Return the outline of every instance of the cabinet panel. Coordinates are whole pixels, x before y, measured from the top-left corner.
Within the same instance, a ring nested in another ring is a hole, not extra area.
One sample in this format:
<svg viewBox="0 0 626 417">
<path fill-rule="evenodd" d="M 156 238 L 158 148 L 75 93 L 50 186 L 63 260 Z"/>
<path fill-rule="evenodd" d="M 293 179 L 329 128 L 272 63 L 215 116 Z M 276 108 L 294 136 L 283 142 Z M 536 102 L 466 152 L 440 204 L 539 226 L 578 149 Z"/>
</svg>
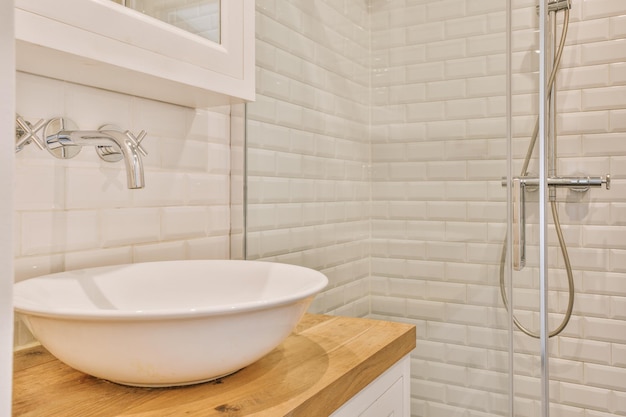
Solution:
<svg viewBox="0 0 626 417">
<path fill-rule="evenodd" d="M 410 417 L 410 363 L 409 354 L 386 371 L 331 415 L 331 417 Z"/>
<path fill-rule="evenodd" d="M 403 379 L 400 378 L 372 404 L 362 413 L 358 417 L 399 417 L 404 416 L 403 411 L 404 402 L 403 401 Z"/>
<path fill-rule="evenodd" d="M 16 46 L 17 70 L 192 107 L 202 107 L 254 99 L 254 0 L 231 0 L 222 3 L 221 14 L 222 37 L 219 44 L 189 33 L 108 0 L 16 0 Z"/>
</svg>

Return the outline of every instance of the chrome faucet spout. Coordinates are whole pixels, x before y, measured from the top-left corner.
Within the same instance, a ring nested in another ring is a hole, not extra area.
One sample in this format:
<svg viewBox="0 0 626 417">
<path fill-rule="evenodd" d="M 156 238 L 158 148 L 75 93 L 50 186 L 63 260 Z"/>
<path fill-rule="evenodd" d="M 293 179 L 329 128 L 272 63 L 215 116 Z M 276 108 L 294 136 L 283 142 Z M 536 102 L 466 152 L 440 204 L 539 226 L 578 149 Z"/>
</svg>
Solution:
<svg viewBox="0 0 626 417">
<path fill-rule="evenodd" d="M 129 189 L 140 189 L 145 187 L 143 164 L 140 154 L 143 150 L 128 132 L 108 131 L 100 132 L 109 135 L 116 143 L 123 156 L 127 174 L 127 184 Z M 101 152 L 105 152 L 105 149 L 100 148 Z"/>
<path fill-rule="evenodd" d="M 140 143 L 147 134 L 143 131 L 136 137 L 128 131 L 122 131 L 114 129 L 110 126 L 104 126 L 98 131 L 83 131 L 66 128 L 67 120 L 61 119 L 57 127 L 49 129 L 46 125 L 45 142 L 46 146 L 53 155 L 60 158 L 70 158 L 76 155 L 83 146 L 95 146 L 99 157 L 108 162 L 116 162 L 122 159 L 124 160 L 127 176 L 127 186 L 131 189 L 139 189 L 145 186 L 142 160 L 141 155 L 147 156 L 147 152 L 143 149 Z"/>
<path fill-rule="evenodd" d="M 110 159 L 114 160 L 117 158 L 110 156 L 121 153 L 125 164 L 127 176 L 127 185 L 129 189 L 137 189 L 144 188 L 143 164 L 139 154 L 138 145 L 135 144 L 131 137 L 124 132 L 109 130 L 102 130 L 100 131 L 61 131 L 58 135 L 62 141 L 77 146 L 96 146 L 102 158 L 102 154 L 109 155 Z"/>
</svg>

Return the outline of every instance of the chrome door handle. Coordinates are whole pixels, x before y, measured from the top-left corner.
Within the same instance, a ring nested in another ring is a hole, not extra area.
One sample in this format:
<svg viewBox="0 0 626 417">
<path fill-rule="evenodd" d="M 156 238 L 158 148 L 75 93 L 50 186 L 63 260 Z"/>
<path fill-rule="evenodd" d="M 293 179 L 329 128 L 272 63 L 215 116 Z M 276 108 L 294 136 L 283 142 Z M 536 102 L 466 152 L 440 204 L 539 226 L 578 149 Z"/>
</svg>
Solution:
<svg viewBox="0 0 626 417">
<path fill-rule="evenodd" d="M 525 265 L 526 262 L 525 243 L 525 184 L 520 177 L 515 177 L 513 180 L 513 204 L 512 245 L 512 260 L 514 270 L 521 271 Z"/>
</svg>

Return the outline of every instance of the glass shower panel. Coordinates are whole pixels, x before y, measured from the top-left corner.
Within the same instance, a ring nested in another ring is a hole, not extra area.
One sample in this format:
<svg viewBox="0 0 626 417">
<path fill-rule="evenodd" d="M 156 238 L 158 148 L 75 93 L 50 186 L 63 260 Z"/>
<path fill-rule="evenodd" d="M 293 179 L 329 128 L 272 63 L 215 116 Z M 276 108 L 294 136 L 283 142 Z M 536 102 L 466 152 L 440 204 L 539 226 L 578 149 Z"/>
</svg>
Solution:
<svg viewBox="0 0 626 417">
<path fill-rule="evenodd" d="M 539 121 L 540 39 L 537 3 L 533 1 L 512 2 L 511 25 L 511 125 L 512 179 L 511 183 L 512 217 L 510 249 L 505 246 L 510 252 L 514 270 L 511 274 L 511 287 L 501 295 L 512 311 L 514 321 L 512 346 L 513 358 L 513 396 L 514 416 L 540 416 L 542 407 L 542 344 L 540 338 L 541 316 L 541 275 L 545 272 L 541 270 L 540 236 L 542 232 L 540 218 L 545 212 L 540 209 L 539 164 Z M 533 184 L 524 181 L 530 178 L 535 179 Z"/>
<path fill-rule="evenodd" d="M 538 147 L 531 144 L 539 107 L 539 23 L 536 0 L 384 0 L 257 0 L 257 101 L 248 105 L 247 232 L 249 258 L 296 263 L 322 270 L 330 277 L 331 286 L 317 299 L 312 311 L 408 321 L 418 326 L 417 348 L 412 356 L 412 416 L 536 416 L 547 410 L 542 404 L 541 342 L 513 326 L 501 298 L 500 275 L 507 287 L 507 299 L 520 323 L 532 333 L 540 331 L 540 275 L 547 277 L 548 329 L 560 328 L 570 304 L 569 280 L 548 192 L 543 207 L 548 229 L 539 224 Z M 572 0 L 570 25 L 550 112 L 559 116 L 546 126 L 557 134 L 555 176 L 600 181 L 586 191 L 560 185 L 553 193 L 575 285 L 573 312 L 562 332 L 548 341 L 550 416 L 603 417 L 623 414 L 626 409 L 626 226 L 624 181 L 626 116 L 626 56 L 624 25 L 626 2 L 619 0 Z M 512 249 L 513 232 L 506 222 L 513 193 L 501 184 L 524 180 L 526 261 L 523 271 L 510 271 L 510 259 L 501 260 Z M 507 58 L 511 63 L 511 141 L 507 141 Z M 506 55 L 506 7 L 511 7 L 511 54 Z M 555 27 L 546 22 L 546 32 L 561 33 L 565 16 L 559 11 Z M 547 246 L 547 268 L 540 267 L 540 234 Z M 543 8 L 570 6 L 566 1 L 545 1 Z M 607 171 L 615 174 L 609 193 Z M 548 41 L 544 53 L 557 47 Z M 523 166 L 530 146 L 529 166 Z"/>
<path fill-rule="evenodd" d="M 596 56 L 590 52 L 622 45 L 621 37 L 606 27 L 626 14 L 626 4 L 616 2 L 611 10 L 603 9 L 601 2 L 565 1 L 542 1 L 538 9 L 535 4 L 517 4 L 512 17 L 534 16 L 533 38 L 524 35 L 524 28 L 514 26 L 514 64 L 513 97 L 514 142 L 520 141 L 522 149 L 513 155 L 521 162 L 514 172 L 525 183 L 526 208 L 527 268 L 512 275 L 515 315 L 521 325 L 514 331 L 516 415 L 533 416 L 610 415 L 623 412 L 626 387 L 623 383 L 626 371 L 614 354 L 624 347 L 623 315 L 617 312 L 622 304 L 623 292 L 614 282 L 621 254 L 619 237 L 623 224 L 616 220 L 622 208 L 607 174 L 624 152 L 623 146 L 608 142 L 616 136 L 613 108 L 625 105 L 626 99 L 619 94 L 620 87 L 610 77 L 610 68 L 616 69 L 624 55 L 602 54 Z M 538 126 L 538 138 L 527 169 L 524 165 L 524 153 L 532 141 L 534 120 L 527 119 L 523 109 L 524 95 L 531 95 L 535 113 L 545 114 L 544 124 Z M 537 336 L 544 321 L 540 313 L 542 292 L 548 305 L 544 331 L 552 336 L 545 344 L 526 334 Z M 532 74 L 535 89 L 528 84 L 525 92 L 524 79 Z M 541 74 L 541 59 L 545 60 L 543 83 L 538 79 Z M 538 176 L 545 192 L 534 182 Z"/>
<path fill-rule="evenodd" d="M 322 270 L 330 278 L 330 287 L 318 297 L 312 311 L 404 321 L 418 326 L 417 348 L 412 356 L 412 416 L 510 416 L 510 318 L 500 298 L 501 253 L 507 230 L 507 188 L 501 185 L 508 172 L 506 2 L 450 0 L 403 1 L 349 0 L 338 1 L 276 0 L 271 2 L 257 1 L 257 101 L 247 105 L 247 257 L 300 264 Z"/>
</svg>

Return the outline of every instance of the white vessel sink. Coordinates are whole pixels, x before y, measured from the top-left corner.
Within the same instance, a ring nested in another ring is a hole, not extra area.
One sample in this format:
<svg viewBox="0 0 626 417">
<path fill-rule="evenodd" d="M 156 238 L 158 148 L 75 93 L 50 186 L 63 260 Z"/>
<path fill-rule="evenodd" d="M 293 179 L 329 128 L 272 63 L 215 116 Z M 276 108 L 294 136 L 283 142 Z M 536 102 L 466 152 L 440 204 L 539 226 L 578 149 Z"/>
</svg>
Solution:
<svg viewBox="0 0 626 417">
<path fill-rule="evenodd" d="M 301 318 L 316 294 L 327 285 L 327 279 L 323 274 L 307 268 L 277 263 L 246 261 L 207 261 L 154 262 L 77 270 L 33 278 L 16 283 L 14 289 L 14 306 L 36 338 L 56 357 L 70 366 L 85 373 L 125 385 L 157 387 L 193 384 L 210 380 L 232 373 L 258 360 L 280 344 L 290 333 Z"/>
</svg>

